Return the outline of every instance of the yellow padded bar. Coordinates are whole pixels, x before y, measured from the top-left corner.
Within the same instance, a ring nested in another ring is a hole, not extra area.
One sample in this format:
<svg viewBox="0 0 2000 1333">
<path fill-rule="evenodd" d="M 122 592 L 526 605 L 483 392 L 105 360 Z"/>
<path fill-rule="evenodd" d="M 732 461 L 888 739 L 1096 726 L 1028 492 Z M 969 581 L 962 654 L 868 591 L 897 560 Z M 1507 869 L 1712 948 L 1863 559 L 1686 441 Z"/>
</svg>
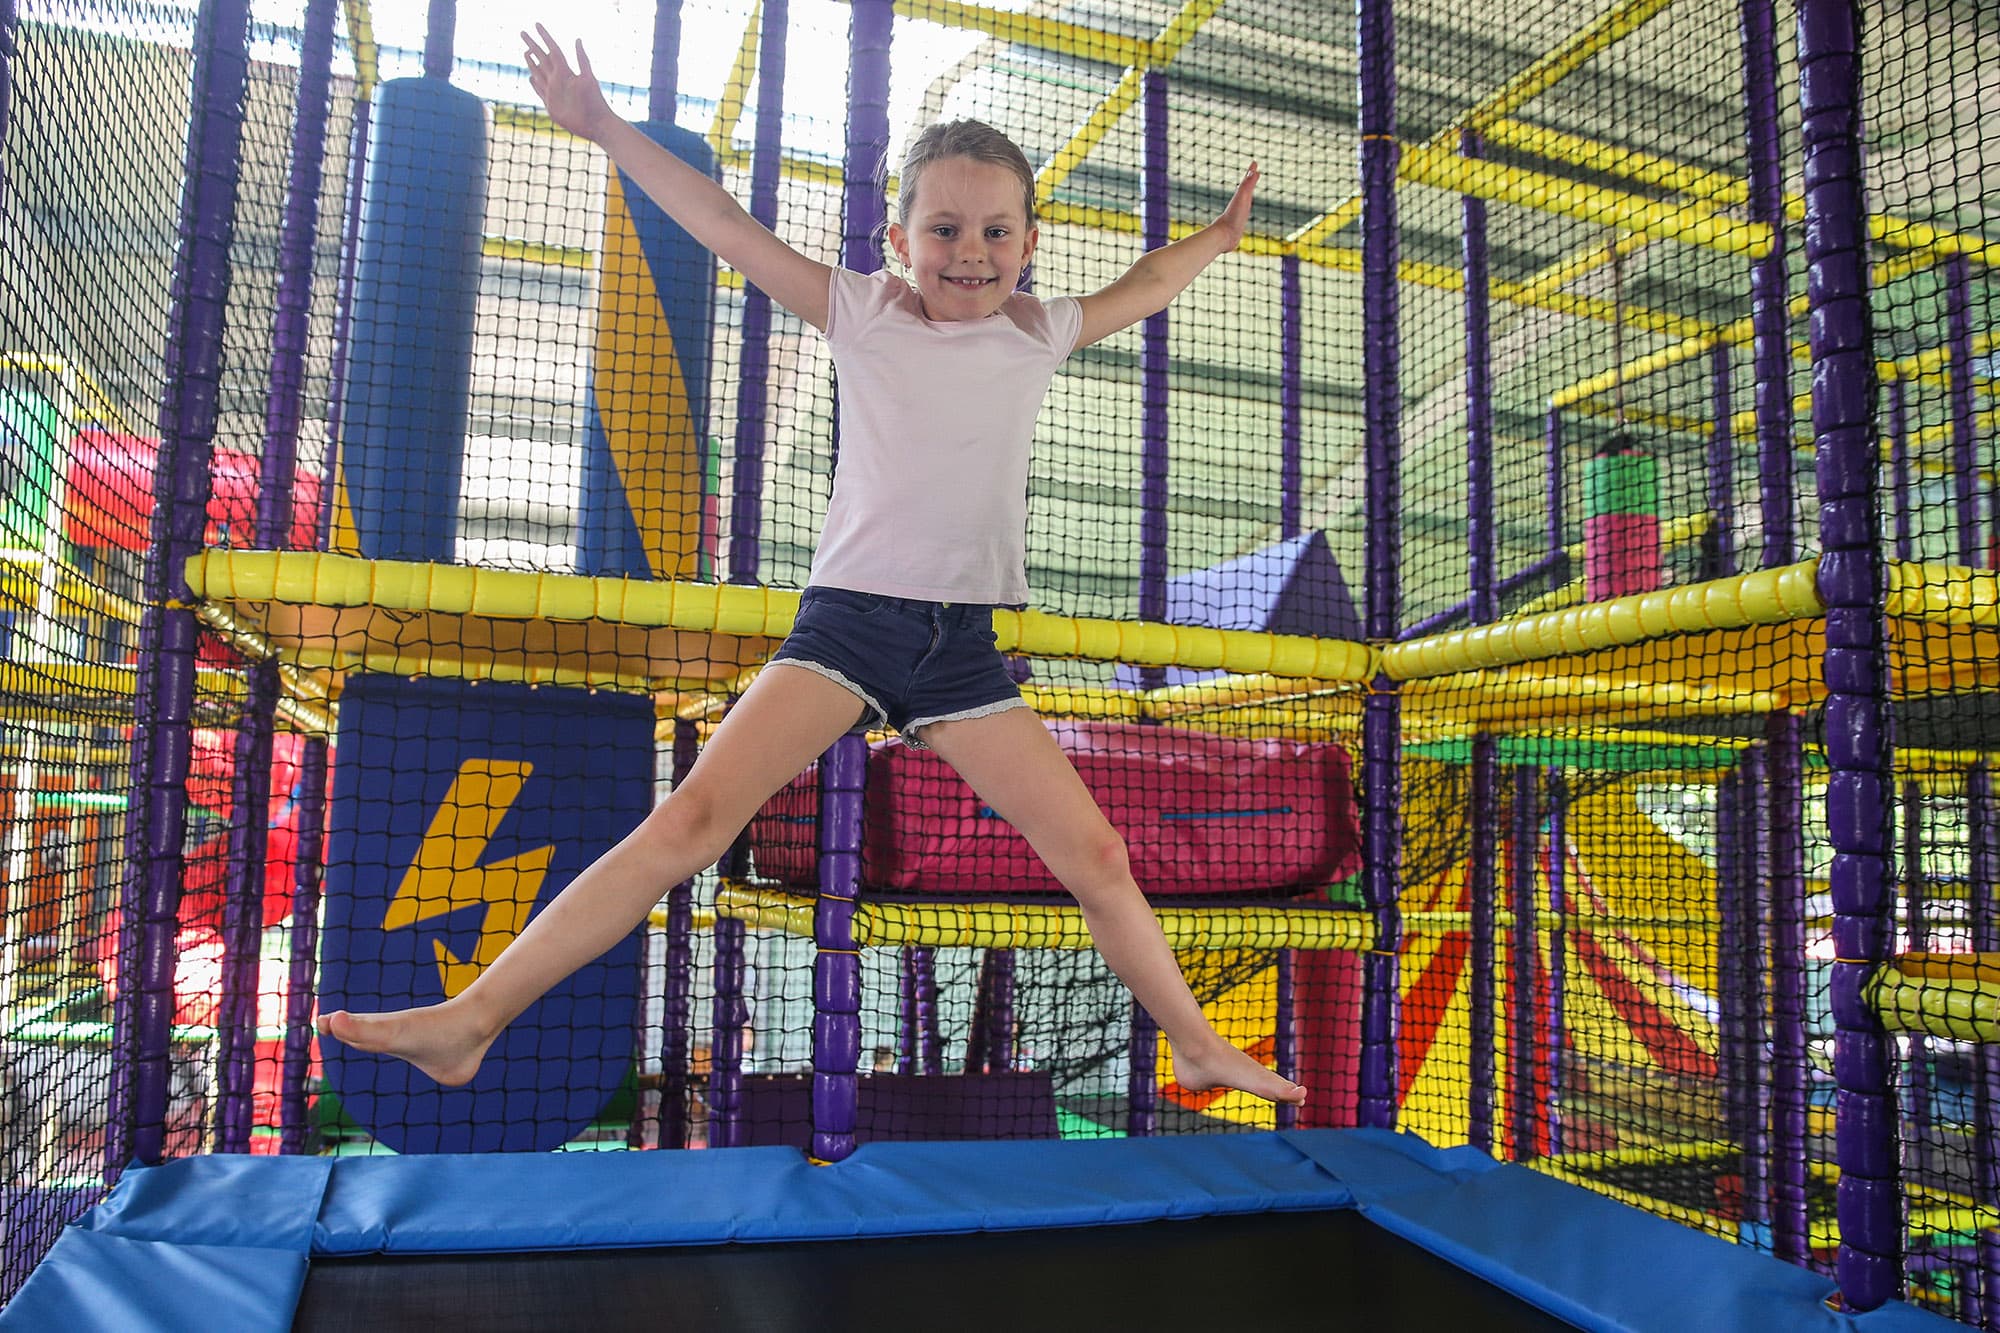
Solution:
<svg viewBox="0 0 2000 1333">
<path fill-rule="evenodd" d="M 2000 626 L 2000 573 L 1934 562 L 1890 562 L 1886 611 L 1890 616 L 1960 625 Z"/>
<path fill-rule="evenodd" d="M 919 903 L 861 901 L 854 916 L 857 947 L 953 947 L 1083 949 L 1093 944 L 1079 908 L 1061 903 L 1013 902 L 939 896 Z M 1359 952 L 1373 946 L 1373 922 L 1366 912 L 1312 906 L 1276 906 L 1252 902 L 1231 906 L 1184 908 L 1157 899 L 1152 905 L 1172 948 L 1180 950 L 1296 948 Z M 716 916 L 741 921 L 752 928 L 812 937 L 816 899 L 809 893 L 726 879 L 718 889 Z M 1715 930 L 1713 918 L 1629 919 L 1540 912 L 1537 923 L 1542 930 L 1583 920 L 1646 934 L 1685 936 L 1689 930 Z M 1462 933 L 1472 925 L 1469 911 L 1417 911 L 1404 914 L 1403 927 L 1408 935 Z M 1501 911 L 1495 924 L 1510 927 L 1514 914 Z"/>
<path fill-rule="evenodd" d="M 1068 905 L 939 899 L 920 903 L 861 902 L 853 922 L 858 947 L 966 947 L 1079 950 L 1093 946 L 1080 909 Z M 1372 947 L 1373 921 L 1360 912 L 1245 906 L 1216 908 L 1157 907 L 1155 912 L 1171 947 L 1177 950 L 1284 948 L 1359 950 Z M 726 880 L 717 890 L 716 915 L 741 921 L 749 926 L 809 938 L 813 933 L 814 898 Z"/>
<path fill-rule="evenodd" d="M 2000 970 L 1984 974 L 1994 979 L 1981 979 L 1968 967 L 1962 976 L 1946 971 L 1934 976 L 1908 972 L 1897 966 L 1879 968 L 1865 986 L 1864 996 L 1890 1031 L 1925 1034 L 1950 1040 L 2000 1044 Z"/>
<path fill-rule="evenodd" d="M 1818 616 L 1823 610 L 1814 585 L 1817 560 L 1718 580 L 1655 591 L 1445 633 L 1386 647 L 1382 654 L 1382 671 L 1395 680 L 1415 680 L 1643 642 L 1673 634 L 1786 622 Z"/>
<path fill-rule="evenodd" d="M 184 574 L 194 597 L 207 600 L 440 613 L 519 621 L 584 622 L 775 638 L 789 633 L 798 605 L 797 591 L 710 583 L 651 581 L 367 559 L 334 553 L 208 550 L 189 559 Z M 1361 682 L 1373 677 L 1378 656 L 1370 646 L 1345 641 L 1157 623 L 1076 618 L 1002 610 L 992 616 L 1001 650 L 1035 656 L 1076 658 L 1340 682 Z M 429 645 L 406 642 L 404 655 L 419 654 Z M 405 663 L 383 669 L 422 669 Z"/>
<path fill-rule="evenodd" d="M 0 660 L 0 694 L 25 697 L 63 695 L 95 696 L 130 703 L 138 694 L 138 672 L 134 665 Z M 195 691 L 200 697 L 240 699 L 246 688 L 242 673 L 216 669 L 199 669 L 195 674 Z"/>
</svg>

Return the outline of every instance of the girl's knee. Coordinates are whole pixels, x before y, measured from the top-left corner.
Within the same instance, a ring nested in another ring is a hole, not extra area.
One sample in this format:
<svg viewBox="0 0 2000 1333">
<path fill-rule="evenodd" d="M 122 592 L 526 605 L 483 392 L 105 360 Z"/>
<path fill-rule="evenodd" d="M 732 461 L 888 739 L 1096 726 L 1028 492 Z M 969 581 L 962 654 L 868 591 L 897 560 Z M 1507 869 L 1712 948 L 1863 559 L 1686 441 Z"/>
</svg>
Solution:
<svg viewBox="0 0 2000 1333">
<path fill-rule="evenodd" d="M 1126 842 L 1116 829 L 1107 824 L 1087 838 L 1076 850 L 1071 889 L 1087 891 L 1101 885 L 1113 884 L 1131 878 L 1130 861 Z"/>
<path fill-rule="evenodd" d="M 649 842 L 682 854 L 694 848 L 702 853 L 705 864 L 719 858 L 727 849 L 740 830 L 740 826 L 731 826 L 729 813 L 722 810 L 699 786 L 686 786 L 671 794 L 652 811 L 641 826 L 641 834 Z"/>
</svg>

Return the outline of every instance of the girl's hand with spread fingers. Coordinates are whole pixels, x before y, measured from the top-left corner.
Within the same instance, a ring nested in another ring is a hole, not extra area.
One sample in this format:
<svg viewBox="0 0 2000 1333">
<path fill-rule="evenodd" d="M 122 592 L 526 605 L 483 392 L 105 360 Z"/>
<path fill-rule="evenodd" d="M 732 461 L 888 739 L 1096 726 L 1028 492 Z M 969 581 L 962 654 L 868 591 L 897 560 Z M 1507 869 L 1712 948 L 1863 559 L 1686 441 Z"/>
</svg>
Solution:
<svg viewBox="0 0 2000 1333">
<path fill-rule="evenodd" d="M 594 141 L 618 119 L 608 105 L 580 39 L 575 46 L 577 66 L 573 70 L 557 42 L 543 25 L 537 24 L 538 39 L 523 31 L 524 54 L 533 88 L 558 126 L 587 140 Z"/>
</svg>

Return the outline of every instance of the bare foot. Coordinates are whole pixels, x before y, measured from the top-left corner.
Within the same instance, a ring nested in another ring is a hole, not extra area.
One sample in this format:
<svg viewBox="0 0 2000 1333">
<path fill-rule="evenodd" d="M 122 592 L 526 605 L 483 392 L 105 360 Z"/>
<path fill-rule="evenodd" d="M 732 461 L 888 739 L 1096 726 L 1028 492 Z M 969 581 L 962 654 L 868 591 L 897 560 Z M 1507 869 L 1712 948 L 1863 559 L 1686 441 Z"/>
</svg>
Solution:
<svg viewBox="0 0 2000 1333">
<path fill-rule="evenodd" d="M 472 1080 L 495 1034 L 481 1031 L 464 1012 L 449 1002 L 395 1013 L 353 1013 L 343 1010 L 320 1014 L 316 1024 L 318 1031 L 360 1051 L 388 1054 L 403 1059 L 442 1086 L 458 1086 Z"/>
<path fill-rule="evenodd" d="M 1173 1050 L 1174 1081 L 1189 1091 L 1202 1091 L 1220 1087 L 1237 1089 L 1269 1101 L 1299 1105 L 1305 1102 L 1308 1090 L 1265 1066 L 1249 1053 L 1225 1041 L 1219 1041 L 1211 1048 L 1201 1052 Z"/>
</svg>

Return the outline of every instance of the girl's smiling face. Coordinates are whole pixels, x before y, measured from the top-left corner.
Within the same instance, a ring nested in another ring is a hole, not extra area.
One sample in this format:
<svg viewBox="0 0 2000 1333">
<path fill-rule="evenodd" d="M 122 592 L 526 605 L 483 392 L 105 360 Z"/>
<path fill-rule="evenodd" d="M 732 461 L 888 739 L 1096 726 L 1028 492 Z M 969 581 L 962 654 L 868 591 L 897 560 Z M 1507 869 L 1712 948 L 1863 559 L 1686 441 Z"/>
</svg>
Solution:
<svg viewBox="0 0 2000 1333">
<path fill-rule="evenodd" d="M 939 322 L 981 319 L 996 312 L 1012 293 L 1032 257 L 1038 233 L 1028 219 L 1022 179 L 1006 166 L 966 157 L 947 157 L 926 164 L 917 183 L 912 217 L 887 229 L 891 247 L 916 282 L 925 318 Z"/>
</svg>

